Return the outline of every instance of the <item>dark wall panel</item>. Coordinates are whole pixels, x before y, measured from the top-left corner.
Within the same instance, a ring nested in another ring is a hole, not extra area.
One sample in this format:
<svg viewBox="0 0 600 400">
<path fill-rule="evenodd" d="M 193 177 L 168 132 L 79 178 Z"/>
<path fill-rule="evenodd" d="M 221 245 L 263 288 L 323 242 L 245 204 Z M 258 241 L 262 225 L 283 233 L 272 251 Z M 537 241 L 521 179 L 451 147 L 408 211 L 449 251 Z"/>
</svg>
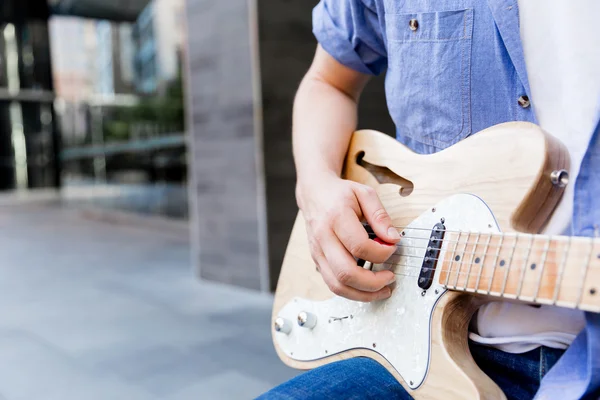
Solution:
<svg viewBox="0 0 600 400">
<path fill-rule="evenodd" d="M 259 132 L 255 132 L 255 104 L 249 10 L 247 0 L 187 0 L 188 42 L 186 69 L 186 87 L 189 102 L 188 113 L 190 182 L 190 206 L 193 247 L 193 260 L 200 277 L 250 288 L 266 290 L 264 278 L 266 266 L 261 248 L 261 226 L 264 222 L 259 210 L 264 207 L 260 174 L 257 167 L 260 157 L 258 143 Z"/>
<path fill-rule="evenodd" d="M 0 22 L 21 22 L 33 20 L 41 20 L 46 21 L 49 16 L 49 8 L 47 0 L 2 0 L 0 3 Z"/>
</svg>

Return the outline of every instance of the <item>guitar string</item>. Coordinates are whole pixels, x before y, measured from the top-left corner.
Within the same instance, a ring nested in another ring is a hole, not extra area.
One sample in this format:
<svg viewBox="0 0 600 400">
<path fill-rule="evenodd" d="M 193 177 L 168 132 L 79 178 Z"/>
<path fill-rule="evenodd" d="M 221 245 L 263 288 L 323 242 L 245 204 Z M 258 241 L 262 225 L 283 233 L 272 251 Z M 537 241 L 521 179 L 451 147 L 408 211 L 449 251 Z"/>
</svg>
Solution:
<svg viewBox="0 0 600 400">
<path fill-rule="evenodd" d="M 483 243 L 477 243 L 469 241 L 443 239 L 431 238 L 423 238 L 417 237 L 405 236 L 405 238 L 410 239 L 414 239 L 430 241 L 440 241 L 450 243 L 455 243 L 468 246 L 471 245 L 475 245 L 483 247 Z M 488 249 L 506 248 L 508 250 L 512 251 L 513 247 L 515 251 L 520 250 L 528 250 L 533 248 L 533 246 L 510 246 L 506 243 L 501 245 L 497 245 L 489 244 Z M 426 250 L 430 249 L 430 246 L 415 246 L 405 245 L 400 243 L 395 246 L 398 247 L 404 247 L 409 248 L 424 249 Z M 564 251 L 564 249 L 551 248 L 544 251 L 544 252 L 549 253 L 560 253 Z M 479 253 L 463 253 L 469 255 L 473 254 L 477 255 Z M 402 255 L 396 252 L 391 255 Z M 596 258 L 600 258 L 600 254 L 598 254 Z M 583 257 L 586 259 L 589 257 Z"/>
<path fill-rule="evenodd" d="M 428 241 L 440 241 L 450 243 L 457 243 L 461 245 L 475 245 L 475 242 L 469 241 L 445 239 L 431 238 L 419 237 L 407 236 L 402 237 L 408 239 L 423 240 Z M 512 249 L 513 246 L 509 246 L 508 243 L 504 243 L 501 245 L 495 245 L 490 243 L 488 248 L 493 248 L 504 247 Z M 516 246 L 514 250 L 527 250 L 533 246 Z M 555 253 L 563 251 L 563 250 L 555 248 L 547 249 L 548 253 Z M 427 249 L 430 246 L 411 246 L 415 248 Z M 398 247 L 404 246 L 408 247 L 408 245 L 404 245 L 400 242 L 395 246 Z M 476 245 L 483 247 L 483 243 L 480 242 Z M 524 236 L 518 238 L 524 238 Z M 586 243 L 583 240 L 582 243 Z M 543 244 L 545 245 L 546 240 Z M 565 241 L 565 246 L 567 243 Z M 587 244 L 589 245 L 589 241 Z"/>
<path fill-rule="evenodd" d="M 435 230 L 434 228 L 415 227 L 409 226 L 400 226 L 392 225 L 392 227 L 401 230 L 416 230 L 427 231 L 431 232 Z M 511 233 L 495 232 L 470 232 L 473 233 L 489 234 L 496 235 L 517 235 L 515 234 L 524 235 L 531 235 L 536 236 L 535 234 L 525 233 L 515 233 L 509 232 Z M 445 229 L 441 229 L 438 231 L 442 231 L 454 233 L 465 233 L 469 231 L 453 230 Z M 539 236 L 546 236 L 544 235 L 536 235 Z"/>
<path fill-rule="evenodd" d="M 437 269 L 438 268 L 413 266 L 406 264 L 390 264 L 391 266 L 402 267 L 403 270 L 409 269 L 412 270 L 438 270 L 441 272 L 446 272 L 452 276 L 461 275 L 477 276 L 481 275 L 483 276 L 486 274 L 481 274 L 477 272 L 471 272 L 471 273 L 464 271 L 461 272 L 456 270 L 443 268 Z M 560 275 L 558 274 L 552 274 L 544 273 L 544 276 L 552 277 Z M 510 270 L 519 271 L 525 267 L 515 267 Z M 494 275 L 505 270 L 497 269 Z M 413 274 L 412 276 L 418 276 L 421 274 Z M 384 264 L 374 264 L 377 265 L 386 265 Z M 502 276 L 506 273 L 502 272 Z"/>
<path fill-rule="evenodd" d="M 401 257 L 421 258 L 423 259 L 427 256 L 422 254 L 422 256 L 410 254 L 405 254 L 394 252 L 390 257 L 396 256 Z M 472 252 L 460 252 L 456 255 L 466 256 L 471 255 L 475 256 L 479 255 L 483 257 L 484 253 Z M 403 245 L 400 244 L 395 247 L 400 247 L 420 249 L 429 250 L 430 248 L 428 245 L 427 247 Z M 589 257 L 583 257 L 573 258 L 571 255 L 569 258 L 570 262 L 576 262 L 582 260 L 589 260 Z M 521 261 L 527 261 L 532 257 L 520 257 L 518 258 L 513 258 L 510 263 Z M 518 250 L 528 250 L 530 247 L 515 247 L 515 251 Z M 384 265 L 395 265 L 398 263 L 388 262 L 383 263 L 378 263 Z M 600 268 L 600 265 L 597 266 L 593 264 L 588 266 L 588 268 Z M 437 261 L 442 260 L 438 258 L 430 257 L 429 259 L 432 261 Z M 489 246 L 487 247 L 499 248 L 506 247 L 506 246 Z M 547 253 L 558 253 L 559 250 L 552 251 L 548 250 Z M 450 242 L 464 244 L 459 241 L 450 241 Z M 512 247 L 509 248 L 507 247 L 507 250 L 513 251 Z M 480 263 L 476 262 L 472 265 Z M 457 262 L 460 260 L 456 260 Z"/>
<path fill-rule="evenodd" d="M 402 258 L 400 257 L 416 258 L 425 260 L 426 256 L 429 261 L 444 261 L 443 258 L 430 257 L 423 255 L 393 253 L 389 258 L 395 257 Z M 468 265 L 461 258 L 464 256 L 472 256 L 476 258 L 482 258 L 483 254 L 472 252 L 466 252 L 455 255 L 462 257 L 458 259 L 453 258 L 453 261 L 464 265 Z M 597 265 L 588 263 L 589 257 L 569 257 L 569 262 L 573 263 L 584 262 L 588 265 L 589 268 L 600 268 L 600 264 Z M 529 259 L 533 261 L 528 265 L 537 264 L 536 259 L 530 256 L 526 256 L 524 257 L 513 257 L 510 262 L 513 265 L 520 262 L 526 263 Z M 395 262 L 388 259 L 383 263 L 378 264 L 396 264 Z M 474 260 L 470 265 L 480 264 L 484 264 Z M 499 258 L 498 262 L 503 261 L 508 262 Z M 446 261 L 452 261 L 449 257 Z"/>
<path fill-rule="evenodd" d="M 534 269 L 538 267 L 537 262 L 528 262 L 532 257 L 522 257 L 520 258 L 514 258 L 510 261 L 511 269 L 521 270 L 527 268 L 531 269 L 531 265 L 535 265 Z M 400 264 L 400 260 L 397 262 L 391 262 L 387 261 L 383 263 L 371 263 L 375 265 L 392 266 L 398 266 L 423 270 L 437 269 L 437 267 L 425 267 L 415 266 L 408 264 Z M 488 267 L 492 267 L 488 263 L 487 267 L 484 263 L 473 261 L 467 263 L 460 260 L 454 260 L 454 262 L 463 266 L 471 266 L 480 265 L 482 269 Z M 425 256 L 402 254 L 395 254 L 399 257 L 405 257 L 423 259 L 424 262 Z M 440 261 L 444 262 L 444 259 L 440 258 L 429 258 L 430 261 Z M 574 260 L 569 260 L 572 262 L 577 262 L 583 260 L 589 260 L 586 258 L 579 258 Z M 588 264 L 586 269 L 599 268 L 600 266 L 590 265 Z M 446 269 L 442 268 L 439 270 L 452 273 L 452 268 Z M 549 274 L 545 273 L 544 276 L 559 276 L 559 274 Z M 475 255 L 478 253 L 464 253 L 464 255 Z M 504 260 L 500 259 L 496 264 L 498 265 Z M 521 264 L 520 266 L 513 264 Z M 450 262 L 450 259 L 446 260 Z"/>
<path fill-rule="evenodd" d="M 566 236 L 544 235 L 525 233 L 521 233 L 517 232 L 513 233 L 491 232 L 464 231 L 456 230 L 440 229 L 439 231 L 454 233 L 469 233 L 474 235 L 483 236 L 488 235 L 500 237 L 529 238 L 534 237 L 534 239 L 542 240 L 546 241 L 551 240 L 558 242 L 567 242 L 572 238 L 584 240 L 589 238 L 576 236 L 572 237 Z M 412 230 L 418 230 L 428 232 L 432 232 L 436 230 L 432 228 L 428 228 L 404 226 L 392 226 L 392 227 L 403 231 Z M 416 237 L 401 235 L 401 238 L 408 238 L 424 240 L 444 240 L 440 239 L 423 237 Z"/>
<path fill-rule="evenodd" d="M 489 292 L 486 290 L 480 289 L 483 283 L 489 284 L 500 278 L 495 275 L 489 276 L 487 280 L 481 280 L 479 286 L 475 287 L 468 284 L 475 275 L 474 274 L 470 274 L 461 285 L 459 282 L 456 286 L 447 284 L 443 284 L 438 281 L 440 285 L 446 288 L 453 289 L 463 289 L 461 290 L 471 289 L 477 291 L 482 291 Z M 393 274 L 397 276 L 414 277 L 419 277 L 419 275 L 414 274 L 395 273 Z M 525 282 L 539 282 L 539 277 L 535 277 L 531 279 L 523 278 L 522 281 Z M 500 293 L 504 294 L 512 294 L 509 292 L 507 293 L 506 290 Z M 467 274 L 465 273 L 460 273 L 460 275 Z M 495 293 L 496 291 L 491 290 Z"/>
<path fill-rule="evenodd" d="M 457 271 L 453 271 L 451 267 L 447 269 L 440 268 L 440 272 L 447 272 L 449 276 L 456 274 L 457 279 L 462 276 L 466 276 L 465 281 L 462 285 L 459 284 L 455 285 L 441 285 L 447 288 L 453 287 L 455 288 L 472 289 L 469 286 L 469 281 L 474 277 L 481 276 L 484 266 L 482 266 L 482 270 L 477 273 L 463 272 Z M 374 265 L 391 265 L 413 270 L 418 269 L 420 272 L 422 269 L 429 270 L 436 269 L 438 268 L 426 267 L 424 268 L 407 264 L 389 263 L 374 263 Z M 486 275 L 488 284 L 492 283 L 495 280 L 506 274 L 505 270 L 501 269 L 497 269 L 488 277 Z M 528 281 L 539 282 L 544 276 L 551 277 L 561 276 L 561 274 L 550 274 L 546 273 L 542 276 L 539 276 L 539 273 L 529 279 L 523 277 L 520 279 L 524 282 Z M 393 272 L 393 274 L 397 276 L 414 277 L 419 277 L 421 273 L 411 273 Z M 512 268 L 516 271 L 519 271 L 528 267 L 528 265 L 522 265 L 524 266 Z M 480 290 L 481 282 L 477 288 L 473 288 L 475 291 Z M 468 264 L 472 265 L 477 263 L 472 262 Z M 500 274 L 496 273 L 500 270 Z"/>
<path fill-rule="evenodd" d="M 404 257 L 423 258 L 427 257 L 426 255 L 406 254 L 395 252 L 389 257 L 397 256 L 400 257 Z M 482 257 L 486 254 L 478 252 L 474 251 L 475 252 L 453 252 L 458 256 L 480 256 Z M 589 257 L 584 256 L 574 258 L 570 256 L 569 259 L 573 262 L 583 260 L 588 260 Z M 517 261 L 526 260 L 532 257 L 528 257 L 524 258 L 513 258 L 513 261 Z M 412 246 L 411 248 L 423 249 L 428 250 L 431 248 L 427 247 L 418 247 Z M 433 257 L 429 257 L 430 260 L 435 261 L 439 261 L 440 259 Z M 520 248 L 520 250 L 526 250 L 529 248 Z M 512 252 L 512 248 L 505 249 Z M 545 253 L 542 249 L 541 253 Z M 459 259 L 454 261 L 460 261 L 460 257 Z M 519 249 L 518 247 L 514 250 Z"/>
<path fill-rule="evenodd" d="M 451 276 L 460 276 L 460 277 L 468 275 L 469 280 L 473 277 L 482 276 L 480 277 L 485 277 L 488 275 L 474 272 L 469 273 L 465 271 L 462 272 L 449 269 L 440 268 L 440 272 L 447 272 Z M 504 270 L 498 268 L 493 275 L 489 275 L 488 279 L 493 277 L 495 280 L 498 275 L 504 276 L 505 274 Z M 404 270 L 408 269 L 413 270 L 418 269 L 419 271 L 423 268 L 404 264 L 403 265 L 395 264 L 393 265 L 403 267 Z M 400 275 L 410 277 L 418 277 L 421 275 L 418 273 L 410 273 L 406 274 L 399 272 L 392 272 L 396 275 Z M 552 274 L 544 273 L 543 277 L 553 277 L 560 276 L 560 274 Z M 540 278 L 538 273 L 536 276 L 530 278 L 532 280 L 538 281 Z M 511 270 L 518 271 L 522 270 L 524 267 L 516 268 L 511 268 Z M 435 268 L 426 267 L 422 269 L 429 270 L 438 270 Z M 383 265 L 381 264 L 375 264 L 378 265 Z M 524 279 L 527 281 L 528 279 Z"/>
<path fill-rule="evenodd" d="M 532 263 L 526 262 L 532 257 L 528 257 L 524 258 L 513 258 L 510 262 L 511 266 L 511 270 L 520 271 L 527 268 L 531 269 L 531 265 L 536 265 L 538 263 Z M 400 262 L 389 262 L 387 261 L 383 263 L 372 263 L 373 265 L 377 265 L 397 267 L 403 267 L 406 269 L 431 270 L 438 270 L 437 267 L 425 267 L 406 264 L 400 264 Z M 472 266 L 481 264 L 481 271 L 478 273 L 470 273 L 469 276 L 479 276 L 486 266 L 484 264 L 474 261 L 467 263 L 463 261 L 455 261 L 461 265 Z M 442 266 L 439 270 L 442 272 L 448 272 L 450 275 L 458 273 L 460 275 L 467 274 L 466 272 L 454 271 L 451 267 L 446 269 Z M 400 257 L 405 257 L 425 259 L 425 256 L 412 255 L 406 254 L 394 254 Z M 544 276 L 560 276 L 560 274 L 554 274 L 544 273 Z M 445 259 L 437 258 L 430 258 L 431 261 L 442 261 Z M 596 267 L 593 265 L 588 264 L 586 268 L 590 269 Z M 513 266 L 514 263 L 518 263 L 521 260 L 521 266 Z M 473 255 L 478 253 L 463 253 L 463 255 Z M 570 260 L 573 261 L 578 261 L 582 259 Z M 498 264 L 503 260 L 501 260 L 496 263 Z M 418 274 L 411 276 L 420 276 Z"/>
<path fill-rule="evenodd" d="M 469 286 L 469 282 L 476 274 L 470 274 L 466 280 L 462 285 L 458 283 L 455 288 L 454 285 L 446 285 L 439 283 L 443 286 L 447 288 L 454 288 L 459 289 L 461 288 L 466 289 L 481 290 L 482 283 L 487 282 L 484 280 L 480 281 L 480 285 L 476 288 Z M 393 274 L 397 276 L 414 277 L 419 277 L 419 274 L 412 274 L 408 273 L 408 274 L 396 272 Z M 535 282 L 539 281 L 539 277 L 535 277 L 530 279 L 524 278 L 523 281 Z M 488 277 L 487 283 L 488 285 L 491 278 L 492 281 L 498 279 L 495 273 L 493 276 Z M 459 275 L 465 275 L 468 273 L 464 272 L 463 273 L 459 273 Z M 555 274 L 550 276 L 556 276 Z M 506 293 L 506 291 L 503 292 Z"/>
<path fill-rule="evenodd" d="M 469 277 L 476 276 L 482 276 L 486 275 L 476 272 L 461 272 L 456 270 L 443 268 L 437 269 L 439 268 L 413 266 L 406 264 L 389 264 L 374 264 L 377 265 L 388 265 L 398 267 L 402 267 L 404 271 L 405 269 L 416 270 L 438 270 L 441 272 L 445 272 L 452 276 L 460 275 L 469 275 Z M 511 268 L 511 271 L 520 271 L 527 268 L 527 265 L 522 267 L 515 267 Z M 549 277 L 553 277 L 560 276 L 560 274 L 556 274 L 544 273 L 543 277 L 544 276 Z M 498 272 L 494 272 L 494 276 L 501 271 L 505 271 L 502 269 L 497 269 Z M 407 275 L 410 276 L 421 276 L 418 272 L 417 274 Z M 536 279 L 539 279 L 539 274 L 536 274 Z M 505 275 L 505 272 L 502 272 L 502 275 Z M 470 265 L 476 265 L 471 263 Z"/>
<path fill-rule="evenodd" d="M 497 245 L 488 244 L 487 248 L 490 249 L 505 248 L 508 250 L 512 251 L 513 247 L 516 250 L 527 250 L 534 247 L 530 246 L 520 246 L 522 247 L 515 246 L 508 246 L 507 244 Z M 467 241 L 458 241 L 439 239 L 434 239 L 434 241 L 444 241 L 448 243 L 456 243 L 462 245 L 466 245 L 467 248 L 470 245 L 474 245 L 473 248 L 480 247 L 484 247 L 484 244 L 480 242 L 478 243 Z M 396 245 L 397 249 L 401 247 L 406 248 L 423 249 L 427 250 L 434 249 L 429 246 L 417 246 L 407 245 L 400 243 Z M 564 249 L 561 250 L 557 249 L 549 249 L 544 252 L 551 253 L 556 253 L 564 251 Z M 391 255 L 399 255 L 401 254 L 396 252 Z M 463 253 L 469 255 L 479 253 Z"/>
</svg>

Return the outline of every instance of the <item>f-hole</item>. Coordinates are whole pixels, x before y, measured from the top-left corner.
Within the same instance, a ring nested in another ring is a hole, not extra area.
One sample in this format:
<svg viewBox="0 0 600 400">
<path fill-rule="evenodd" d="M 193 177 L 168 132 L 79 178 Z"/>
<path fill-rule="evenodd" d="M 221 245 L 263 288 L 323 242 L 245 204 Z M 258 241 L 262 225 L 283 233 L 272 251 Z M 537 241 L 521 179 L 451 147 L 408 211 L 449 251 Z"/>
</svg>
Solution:
<svg viewBox="0 0 600 400">
<path fill-rule="evenodd" d="M 364 168 L 375 177 L 380 184 L 389 183 L 400 186 L 399 194 L 404 197 L 409 196 L 415 187 L 411 181 L 399 176 L 388 168 L 372 164 L 364 160 L 365 151 L 362 151 L 357 154 L 356 163 Z"/>
</svg>

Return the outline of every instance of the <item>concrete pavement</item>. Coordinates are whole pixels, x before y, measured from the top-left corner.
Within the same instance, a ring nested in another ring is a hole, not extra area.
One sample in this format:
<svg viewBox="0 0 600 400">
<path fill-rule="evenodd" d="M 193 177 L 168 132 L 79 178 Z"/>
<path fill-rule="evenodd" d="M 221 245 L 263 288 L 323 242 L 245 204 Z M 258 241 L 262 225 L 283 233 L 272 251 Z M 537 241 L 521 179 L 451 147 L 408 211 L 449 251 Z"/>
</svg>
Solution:
<svg viewBox="0 0 600 400">
<path fill-rule="evenodd" d="M 173 231 L 141 226 L 110 223 L 83 217 L 82 213 L 52 205 L 29 204 L 17 206 L 0 204 L 0 400 L 60 400 L 249 399 L 298 374 L 279 361 L 273 349 L 270 336 L 270 318 L 271 296 L 226 286 L 197 282 L 190 267 L 188 238 Z"/>
</svg>

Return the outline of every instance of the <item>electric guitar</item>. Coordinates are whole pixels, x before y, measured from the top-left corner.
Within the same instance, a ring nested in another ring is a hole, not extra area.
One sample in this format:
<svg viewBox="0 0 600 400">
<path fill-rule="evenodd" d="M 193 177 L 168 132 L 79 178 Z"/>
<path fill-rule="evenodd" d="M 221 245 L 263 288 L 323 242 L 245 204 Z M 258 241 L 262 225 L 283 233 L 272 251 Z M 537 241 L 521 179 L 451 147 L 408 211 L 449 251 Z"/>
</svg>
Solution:
<svg viewBox="0 0 600 400">
<path fill-rule="evenodd" d="M 468 326 L 473 313 L 485 302 L 505 300 L 551 305 L 600 312 L 600 239 L 538 235 L 558 203 L 568 182 L 569 155 L 563 145 L 532 123 L 510 122 L 489 128 L 433 155 L 418 155 L 387 135 L 367 130 L 354 132 L 345 161 L 344 178 L 374 187 L 402 237 L 392 257 L 384 264 L 364 263 L 363 268 L 392 270 L 397 277 L 391 298 L 380 302 L 362 303 L 335 296 L 327 287 L 312 261 L 302 215 L 298 215 L 287 248 L 275 297 L 272 319 L 274 344 L 280 358 L 291 367 L 309 369 L 350 357 L 369 357 L 383 364 L 415 399 L 506 399 L 499 387 L 477 367 L 468 348 Z"/>
</svg>

